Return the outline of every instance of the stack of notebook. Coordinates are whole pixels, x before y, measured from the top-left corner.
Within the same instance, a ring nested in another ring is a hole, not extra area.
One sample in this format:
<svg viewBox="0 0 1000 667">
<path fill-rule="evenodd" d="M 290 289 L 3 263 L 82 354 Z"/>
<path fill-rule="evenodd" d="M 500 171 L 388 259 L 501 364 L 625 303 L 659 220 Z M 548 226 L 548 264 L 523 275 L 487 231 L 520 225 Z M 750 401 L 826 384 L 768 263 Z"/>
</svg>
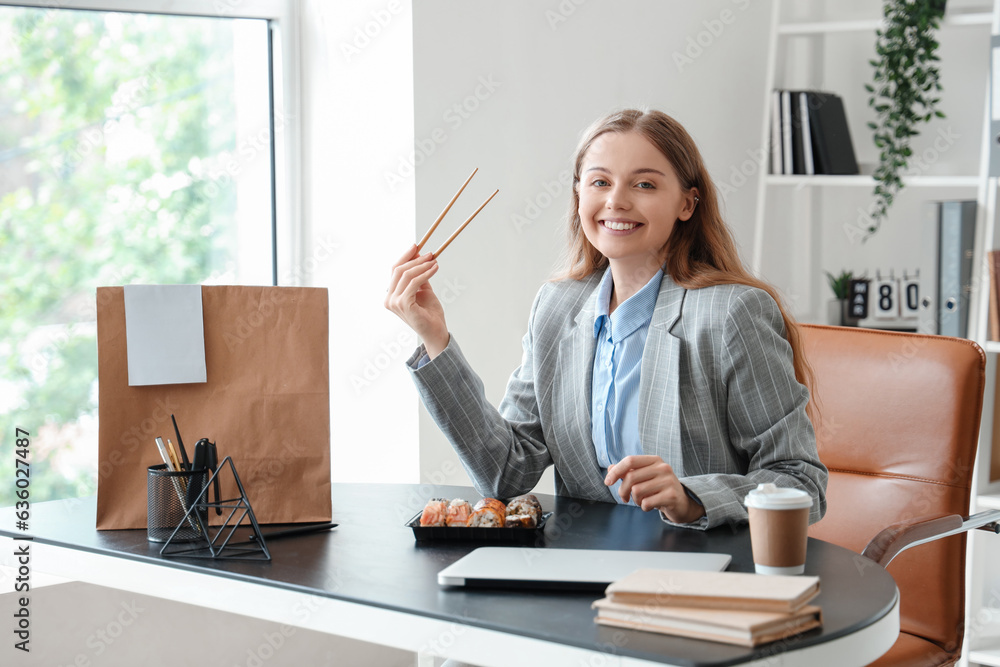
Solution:
<svg viewBox="0 0 1000 667">
<path fill-rule="evenodd" d="M 859 170 L 842 99 L 833 92 L 774 90 L 772 94 L 771 123 L 771 158 L 770 173 L 789 175 L 797 174 L 812 175 L 818 174 L 845 175 L 859 174 Z"/>
<path fill-rule="evenodd" d="M 771 576 L 732 572 L 705 572 L 641 569 L 607 586 L 605 598 L 592 603 L 597 612 L 596 622 L 601 624 L 748 646 L 754 646 L 804 632 L 821 625 L 821 609 L 808 603 L 819 593 L 819 578 L 814 576 Z"/>
</svg>

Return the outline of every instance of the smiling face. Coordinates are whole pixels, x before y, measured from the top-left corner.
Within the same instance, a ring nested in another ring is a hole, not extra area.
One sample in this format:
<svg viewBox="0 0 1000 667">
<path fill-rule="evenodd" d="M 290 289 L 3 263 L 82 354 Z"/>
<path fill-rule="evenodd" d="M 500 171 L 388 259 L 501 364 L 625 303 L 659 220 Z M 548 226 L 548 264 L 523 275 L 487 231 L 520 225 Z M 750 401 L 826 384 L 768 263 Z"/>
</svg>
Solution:
<svg viewBox="0 0 1000 667">
<path fill-rule="evenodd" d="M 664 247 L 676 223 L 689 220 L 695 208 L 697 191 L 682 186 L 670 162 L 650 141 L 637 132 L 606 132 L 594 140 L 583 159 L 580 171 L 578 211 L 583 231 L 590 243 L 608 259 L 614 274 L 652 277 L 665 259 Z"/>
</svg>

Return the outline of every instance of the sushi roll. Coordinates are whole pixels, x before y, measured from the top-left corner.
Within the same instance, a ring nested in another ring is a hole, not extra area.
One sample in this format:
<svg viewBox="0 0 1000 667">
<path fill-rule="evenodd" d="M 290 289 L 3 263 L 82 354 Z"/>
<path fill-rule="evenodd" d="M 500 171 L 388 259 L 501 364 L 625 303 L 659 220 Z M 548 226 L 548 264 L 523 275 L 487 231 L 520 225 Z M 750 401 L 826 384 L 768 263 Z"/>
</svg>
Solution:
<svg viewBox="0 0 1000 667">
<path fill-rule="evenodd" d="M 468 520 L 473 511 L 469 502 L 463 499 L 454 499 L 448 505 L 446 511 L 446 525 L 450 527 L 463 527 L 467 526 Z"/>
<path fill-rule="evenodd" d="M 484 498 L 475 505 L 474 510 L 470 516 L 467 525 L 470 527 L 497 527 L 502 528 L 505 524 L 506 506 L 499 500 L 491 498 Z"/>
<path fill-rule="evenodd" d="M 447 508 L 448 499 L 434 498 L 427 503 L 420 517 L 420 525 L 424 527 L 446 526 Z"/>
<path fill-rule="evenodd" d="M 505 517 L 505 527 L 512 528 L 522 528 L 533 529 L 537 527 L 537 521 L 533 515 L 525 514 L 516 514 L 514 515 L 509 515 Z"/>
<path fill-rule="evenodd" d="M 535 527 L 541 520 L 543 511 L 539 501 L 535 495 L 531 494 L 525 494 L 511 499 L 507 505 L 507 516 L 522 515 L 528 515 L 534 518 L 534 524 L 530 527 Z"/>
</svg>

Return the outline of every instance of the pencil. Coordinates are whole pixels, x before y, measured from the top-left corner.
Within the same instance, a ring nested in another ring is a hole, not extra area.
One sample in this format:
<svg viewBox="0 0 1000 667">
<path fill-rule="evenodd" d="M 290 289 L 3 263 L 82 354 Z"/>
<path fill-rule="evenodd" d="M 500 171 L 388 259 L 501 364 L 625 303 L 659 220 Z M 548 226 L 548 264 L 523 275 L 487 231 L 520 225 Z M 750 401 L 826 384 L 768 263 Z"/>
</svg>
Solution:
<svg viewBox="0 0 1000 667">
<path fill-rule="evenodd" d="M 168 437 L 167 441 L 167 451 L 174 469 L 176 471 L 181 471 L 180 460 L 175 448 L 173 444 Z"/>
<path fill-rule="evenodd" d="M 167 440 L 167 452 L 172 462 L 175 471 L 179 472 L 183 472 L 184 468 L 182 467 L 179 455 L 177 453 L 176 449 L 169 438 Z M 188 484 L 188 477 L 179 477 L 179 482 L 182 489 L 186 492 Z"/>
<path fill-rule="evenodd" d="M 155 437 L 155 443 L 168 472 L 177 472 L 173 462 L 172 445 L 168 439 L 168 446 L 164 444 L 161 437 Z M 170 480 L 176 493 L 182 509 L 187 515 L 188 511 L 188 504 L 185 499 L 187 488 L 187 477 L 179 478 L 171 475 Z M 201 533 L 201 529 L 195 524 L 190 515 L 186 519 L 196 533 Z"/>
</svg>

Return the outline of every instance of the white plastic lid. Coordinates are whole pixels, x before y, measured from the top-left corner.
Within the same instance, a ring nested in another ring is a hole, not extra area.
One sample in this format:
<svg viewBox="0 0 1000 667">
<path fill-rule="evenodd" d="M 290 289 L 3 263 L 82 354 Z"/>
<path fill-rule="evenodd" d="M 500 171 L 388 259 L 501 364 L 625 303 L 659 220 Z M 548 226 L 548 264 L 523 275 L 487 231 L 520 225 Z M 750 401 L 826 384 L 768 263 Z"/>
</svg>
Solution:
<svg viewBox="0 0 1000 667">
<path fill-rule="evenodd" d="M 761 509 L 793 509 L 810 508 L 813 502 L 812 497 L 804 491 L 798 489 L 777 487 L 774 483 L 758 484 L 756 489 L 750 491 L 747 495 L 744 502 L 746 506 Z"/>
</svg>

